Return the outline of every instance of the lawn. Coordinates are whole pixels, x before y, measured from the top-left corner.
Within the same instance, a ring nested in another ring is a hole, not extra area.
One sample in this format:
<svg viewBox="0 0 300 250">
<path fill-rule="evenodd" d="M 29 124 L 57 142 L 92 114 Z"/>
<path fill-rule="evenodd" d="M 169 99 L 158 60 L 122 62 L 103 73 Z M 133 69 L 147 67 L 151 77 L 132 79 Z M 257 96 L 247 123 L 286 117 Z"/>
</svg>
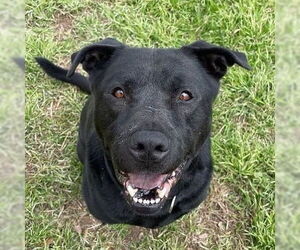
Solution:
<svg viewBox="0 0 300 250">
<path fill-rule="evenodd" d="M 274 249 L 274 188 L 275 184 L 274 163 L 274 47 L 274 1 L 211 1 L 177 0 L 145 1 L 141 0 L 93 1 L 66 0 L 52 1 L 41 1 L 26 0 L 27 35 L 26 40 L 26 154 L 27 158 L 26 173 L 26 241 L 28 249 L 50 248 L 59 249 L 268 249 Z M 200 39 L 241 51 L 246 53 L 253 70 L 248 72 L 238 67 L 232 67 L 222 82 L 221 91 L 214 105 L 212 146 L 215 173 L 209 197 L 200 207 L 174 223 L 160 229 L 151 230 L 125 225 L 103 225 L 88 214 L 80 193 L 81 174 L 82 168 L 76 156 L 76 138 L 80 112 L 86 99 L 85 95 L 73 87 L 51 79 L 42 72 L 34 61 L 34 56 L 44 56 L 64 67 L 68 67 L 71 53 L 92 42 L 106 37 L 114 37 L 123 42 L 133 46 L 166 47 L 178 47 Z"/>
</svg>

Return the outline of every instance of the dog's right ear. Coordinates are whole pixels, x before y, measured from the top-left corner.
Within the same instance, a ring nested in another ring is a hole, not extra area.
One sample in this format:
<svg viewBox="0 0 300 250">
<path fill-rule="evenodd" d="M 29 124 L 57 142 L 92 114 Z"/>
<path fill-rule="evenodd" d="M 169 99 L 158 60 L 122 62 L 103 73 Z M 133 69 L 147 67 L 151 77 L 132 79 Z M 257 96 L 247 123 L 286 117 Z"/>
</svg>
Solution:
<svg viewBox="0 0 300 250">
<path fill-rule="evenodd" d="M 111 38 L 107 38 L 97 43 L 95 43 L 85 47 L 79 51 L 72 54 L 71 59 L 72 64 L 70 68 L 67 73 L 67 77 L 71 77 L 74 73 L 79 64 L 81 63 L 84 70 L 90 74 L 94 69 L 98 69 L 104 66 L 104 65 L 116 50 L 120 49 L 125 46 L 115 39 Z"/>
<path fill-rule="evenodd" d="M 226 48 L 212 44 L 206 42 L 202 40 L 199 40 L 187 46 L 184 46 L 180 49 L 191 54 L 195 56 L 198 60 L 210 74 L 214 76 L 218 79 L 222 78 L 226 74 L 227 68 L 232 66 L 236 64 L 246 69 L 251 70 L 251 68 L 249 65 L 245 54 L 241 52 L 236 51 Z"/>
</svg>

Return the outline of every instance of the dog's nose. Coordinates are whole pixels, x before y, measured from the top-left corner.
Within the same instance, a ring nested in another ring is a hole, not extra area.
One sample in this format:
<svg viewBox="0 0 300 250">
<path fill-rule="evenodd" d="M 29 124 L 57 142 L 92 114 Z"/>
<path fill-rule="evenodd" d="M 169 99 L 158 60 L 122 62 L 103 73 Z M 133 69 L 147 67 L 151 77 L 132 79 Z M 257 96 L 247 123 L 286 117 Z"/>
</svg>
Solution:
<svg viewBox="0 0 300 250">
<path fill-rule="evenodd" d="M 131 153 L 137 160 L 144 161 L 153 161 L 158 162 L 162 160 L 167 154 L 169 150 L 169 143 L 168 139 L 165 135 L 160 132 L 154 131 L 139 131 L 135 133 L 131 136 L 129 149 Z"/>
</svg>

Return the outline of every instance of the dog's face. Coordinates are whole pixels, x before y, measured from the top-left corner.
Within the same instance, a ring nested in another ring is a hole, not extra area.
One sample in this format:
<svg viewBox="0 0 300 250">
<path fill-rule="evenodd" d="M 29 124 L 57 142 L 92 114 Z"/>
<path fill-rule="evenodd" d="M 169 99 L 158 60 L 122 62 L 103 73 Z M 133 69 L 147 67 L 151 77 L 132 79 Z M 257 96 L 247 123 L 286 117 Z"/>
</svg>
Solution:
<svg viewBox="0 0 300 250">
<path fill-rule="evenodd" d="M 113 39 L 107 39 L 98 44 L 87 47 L 73 55 L 73 64 L 69 73 L 72 74 L 78 63 L 82 63 L 85 70 L 89 73 L 92 86 L 92 95 L 94 107 L 95 126 L 98 134 L 104 144 L 106 153 L 111 160 L 113 169 L 116 177 L 122 186 L 126 200 L 138 213 L 147 214 L 152 214 L 160 210 L 168 197 L 172 188 L 180 178 L 181 174 L 188 168 L 191 161 L 197 154 L 210 131 L 212 103 L 217 94 L 219 87 L 219 79 L 226 73 L 227 67 L 237 63 L 245 68 L 249 67 L 243 54 L 202 42 L 198 42 L 180 49 L 159 49 L 133 48 L 127 47 Z"/>
</svg>

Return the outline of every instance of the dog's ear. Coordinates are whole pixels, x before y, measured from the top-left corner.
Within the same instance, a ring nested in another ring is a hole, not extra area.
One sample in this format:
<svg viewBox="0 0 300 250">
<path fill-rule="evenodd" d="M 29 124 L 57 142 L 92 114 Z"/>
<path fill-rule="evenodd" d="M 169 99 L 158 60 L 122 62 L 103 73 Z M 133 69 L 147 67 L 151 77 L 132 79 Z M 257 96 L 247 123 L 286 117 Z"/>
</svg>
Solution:
<svg viewBox="0 0 300 250">
<path fill-rule="evenodd" d="M 91 73 L 94 69 L 99 68 L 101 68 L 108 60 L 116 50 L 121 48 L 125 46 L 120 42 L 115 39 L 111 38 L 107 38 L 97 43 L 95 43 L 85 47 L 79 51 L 76 52 L 71 55 L 71 66 L 67 73 L 67 77 L 71 77 L 74 73 L 79 64 L 81 63 L 83 68 L 86 72 Z"/>
<path fill-rule="evenodd" d="M 235 64 L 237 64 L 242 67 L 246 69 L 251 70 L 246 57 L 245 54 L 237 51 L 230 50 L 230 49 L 214 45 L 201 40 L 200 40 L 188 45 L 181 48 L 183 51 L 196 56 L 206 70 L 212 75 L 219 79 L 223 77 L 227 73 L 227 68 Z"/>
</svg>

